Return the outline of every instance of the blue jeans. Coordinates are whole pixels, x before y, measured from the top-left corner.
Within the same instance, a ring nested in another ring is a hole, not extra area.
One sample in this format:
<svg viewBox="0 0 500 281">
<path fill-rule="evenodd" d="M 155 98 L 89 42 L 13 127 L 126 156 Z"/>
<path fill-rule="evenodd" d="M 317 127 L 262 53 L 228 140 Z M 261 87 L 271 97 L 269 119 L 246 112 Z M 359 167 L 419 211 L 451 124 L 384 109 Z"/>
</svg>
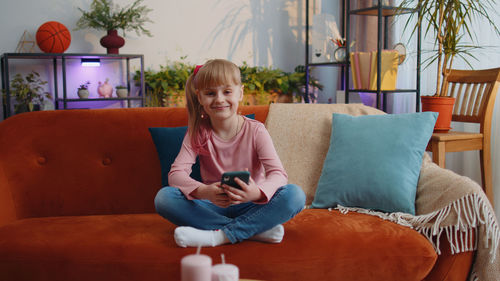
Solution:
<svg viewBox="0 0 500 281">
<path fill-rule="evenodd" d="M 239 242 L 270 229 L 291 219 L 303 209 L 305 202 L 305 195 L 301 188 L 292 184 L 288 184 L 278 189 L 269 202 L 265 204 L 257 204 L 250 202 L 234 205 L 224 208 L 219 207 L 206 200 L 188 200 L 178 188 L 170 187 L 163 187 L 157 194 L 155 200 L 155 208 L 160 215 L 178 226 L 189 226 L 200 229 L 207 230 L 214 230 L 219 229 L 223 231 L 231 243 Z"/>
</svg>

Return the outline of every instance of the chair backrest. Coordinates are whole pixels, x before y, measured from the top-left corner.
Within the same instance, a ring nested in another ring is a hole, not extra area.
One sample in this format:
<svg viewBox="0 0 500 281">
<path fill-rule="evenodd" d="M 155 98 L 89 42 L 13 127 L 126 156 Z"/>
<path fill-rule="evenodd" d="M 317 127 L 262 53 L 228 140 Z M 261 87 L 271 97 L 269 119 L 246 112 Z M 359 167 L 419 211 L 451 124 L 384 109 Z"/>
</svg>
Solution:
<svg viewBox="0 0 500 281">
<path fill-rule="evenodd" d="M 488 130 L 491 126 L 491 121 L 495 100 L 500 84 L 500 68 L 477 70 L 458 70 L 452 69 L 443 84 L 446 88 L 443 95 L 456 98 L 452 117 L 452 121 L 481 123 L 481 131 Z"/>
</svg>

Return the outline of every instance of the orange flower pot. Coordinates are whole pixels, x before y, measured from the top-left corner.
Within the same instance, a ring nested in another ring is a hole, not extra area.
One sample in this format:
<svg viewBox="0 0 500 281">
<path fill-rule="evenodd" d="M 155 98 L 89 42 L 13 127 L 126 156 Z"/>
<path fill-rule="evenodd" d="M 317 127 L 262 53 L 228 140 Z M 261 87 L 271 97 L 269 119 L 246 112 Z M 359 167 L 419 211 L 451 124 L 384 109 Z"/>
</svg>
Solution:
<svg viewBox="0 0 500 281">
<path fill-rule="evenodd" d="M 424 96 L 421 97 L 422 107 L 422 111 L 427 111 L 438 112 L 439 114 L 434 128 L 434 132 L 448 132 L 451 128 L 451 122 L 453 109 L 455 98 L 451 97 Z"/>
</svg>

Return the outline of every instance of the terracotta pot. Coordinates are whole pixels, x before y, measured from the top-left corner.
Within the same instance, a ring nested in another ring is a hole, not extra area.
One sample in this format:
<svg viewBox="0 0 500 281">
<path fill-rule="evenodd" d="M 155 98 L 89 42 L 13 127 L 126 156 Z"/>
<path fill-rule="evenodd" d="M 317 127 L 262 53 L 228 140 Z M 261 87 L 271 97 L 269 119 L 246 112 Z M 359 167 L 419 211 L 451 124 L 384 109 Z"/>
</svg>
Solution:
<svg viewBox="0 0 500 281">
<path fill-rule="evenodd" d="M 256 94 L 254 93 L 244 93 L 242 104 L 245 105 L 256 105 L 257 103 Z"/>
<path fill-rule="evenodd" d="M 167 96 L 164 98 L 163 99 L 163 106 L 168 107 L 186 107 L 185 95 L 184 94 L 174 93 L 171 95 Z"/>
<path fill-rule="evenodd" d="M 279 93 L 277 98 L 276 101 L 276 102 L 281 103 L 293 103 L 293 96 L 288 94 Z"/>
<path fill-rule="evenodd" d="M 422 107 L 422 111 L 427 111 L 438 112 L 439 114 L 434 128 L 434 132 L 448 132 L 451 128 L 451 122 L 453 109 L 455 98 L 451 97 L 421 96 Z"/>
<path fill-rule="evenodd" d="M 107 48 L 107 53 L 110 54 L 117 54 L 119 53 L 118 49 L 125 45 L 125 39 L 118 35 L 117 30 L 109 30 L 108 32 L 107 30 L 107 35 L 101 38 L 100 43 L 103 47 Z"/>
</svg>

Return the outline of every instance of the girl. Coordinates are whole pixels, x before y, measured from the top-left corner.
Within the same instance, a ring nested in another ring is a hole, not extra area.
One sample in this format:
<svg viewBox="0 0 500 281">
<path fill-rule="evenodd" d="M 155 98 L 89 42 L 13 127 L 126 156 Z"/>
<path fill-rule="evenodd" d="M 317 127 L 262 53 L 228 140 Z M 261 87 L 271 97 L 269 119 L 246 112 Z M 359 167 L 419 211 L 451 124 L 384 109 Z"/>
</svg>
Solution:
<svg viewBox="0 0 500 281">
<path fill-rule="evenodd" d="M 305 196 L 301 188 L 295 185 L 287 184 L 287 175 L 275 150 L 270 136 L 262 123 L 242 116 L 238 114 L 238 104 L 244 97 L 239 68 L 234 64 L 225 60 L 217 59 L 208 61 L 205 65 L 196 67 L 186 84 L 186 98 L 189 117 L 188 122 L 188 130 L 179 153 L 171 168 L 168 180 L 173 187 L 164 187 L 158 193 L 155 199 L 157 213 L 178 226 L 173 234 L 176 242 L 180 247 L 216 246 L 228 243 L 235 243 L 248 239 L 274 243 L 280 243 L 285 232 L 282 224 L 301 211 L 305 203 Z M 220 183 L 221 176 L 225 171 L 248 170 L 251 174 L 248 184 L 237 178 L 235 180 L 241 189 L 236 188 Z M 197 157 L 199 157 L 203 182 L 198 182 L 189 176 Z"/>
</svg>

